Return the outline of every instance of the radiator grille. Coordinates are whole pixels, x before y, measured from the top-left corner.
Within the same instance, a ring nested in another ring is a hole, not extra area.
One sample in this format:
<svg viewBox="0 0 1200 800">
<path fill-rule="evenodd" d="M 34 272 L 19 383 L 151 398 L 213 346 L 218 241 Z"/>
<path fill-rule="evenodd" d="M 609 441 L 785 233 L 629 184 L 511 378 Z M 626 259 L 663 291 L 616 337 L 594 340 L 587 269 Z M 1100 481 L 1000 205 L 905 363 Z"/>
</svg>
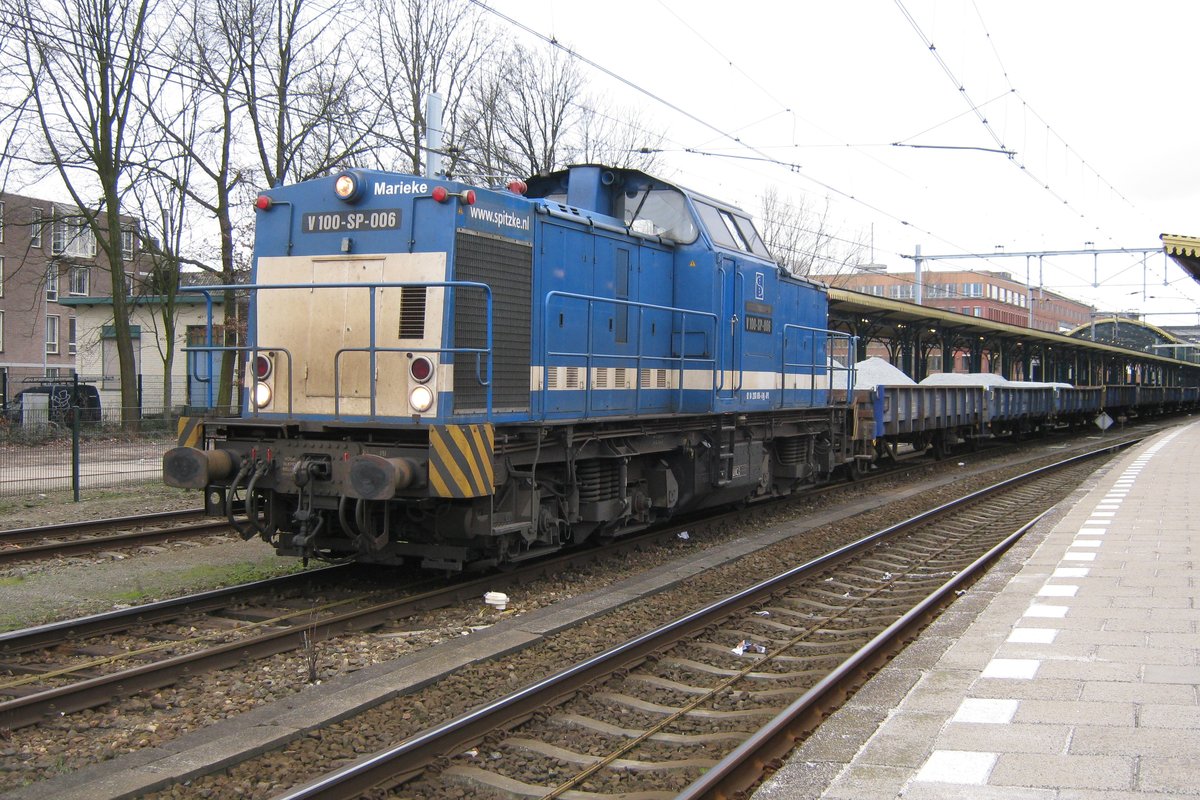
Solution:
<svg viewBox="0 0 1200 800">
<path fill-rule="evenodd" d="M 454 280 L 487 283 L 492 288 L 494 364 L 492 396 L 494 411 L 529 411 L 531 339 L 530 323 L 532 248 L 527 244 L 483 236 L 460 230 L 455 237 Z M 486 347 L 486 299 L 479 290 L 455 290 L 454 347 Z M 486 390 L 477 377 L 475 355 L 456 353 L 454 368 L 454 413 L 477 413 L 486 410 Z M 486 363 L 482 362 L 479 371 L 480 376 L 486 374 Z"/>
<path fill-rule="evenodd" d="M 423 339 L 425 335 L 425 320 L 427 291 L 425 287 L 407 287 L 401 287 L 401 307 L 399 329 L 399 339 Z"/>
</svg>

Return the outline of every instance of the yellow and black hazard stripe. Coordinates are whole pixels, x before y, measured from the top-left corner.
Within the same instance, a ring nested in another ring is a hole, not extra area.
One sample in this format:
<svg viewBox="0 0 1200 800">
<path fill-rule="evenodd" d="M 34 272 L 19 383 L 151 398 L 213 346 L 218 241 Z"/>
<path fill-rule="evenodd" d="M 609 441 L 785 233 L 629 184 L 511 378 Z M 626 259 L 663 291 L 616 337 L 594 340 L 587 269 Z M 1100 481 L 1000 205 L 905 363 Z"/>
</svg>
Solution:
<svg viewBox="0 0 1200 800">
<path fill-rule="evenodd" d="M 494 474 L 493 458 L 494 442 L 494 432 L 491 424 L 473 425 L 435 425 L 430 427 L 430 437 L 428 467 L 428 478 L 431 494 L 438 497 L 459 498 L 487 496 L 493 494 Z"/>
<path fill-rule="evenodd" d="M 182 447 L 200 447 L 201 439 L 203 432 L 203 417 L 195 417 L 181 416 L 178 421 L 177 428 L 177 446 Z"/>
</svg>

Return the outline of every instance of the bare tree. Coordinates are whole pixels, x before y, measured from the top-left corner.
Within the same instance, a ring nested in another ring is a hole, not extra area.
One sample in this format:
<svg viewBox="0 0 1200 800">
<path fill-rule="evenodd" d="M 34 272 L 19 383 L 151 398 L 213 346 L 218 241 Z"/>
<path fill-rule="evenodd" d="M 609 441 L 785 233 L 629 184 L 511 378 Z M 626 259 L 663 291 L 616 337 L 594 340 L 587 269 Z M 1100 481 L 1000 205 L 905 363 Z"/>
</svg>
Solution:
<svg viewBox="0 0 1200 800">
<path fill-rule="evenodd" d="M 10 19 L 23 20 L 13 33 L 20 62 L 16 65 L 27 85 L 27 107 L 32 113 L 32 125 L 44 147 L 44 163 L 57 173 L 102 255 L 111 276 L 114 334 L 119 364 L 123 420 L 131 423 L 139 417 L 136 367 L 129 321 L 129 280 L 122 255 L 121 207 L 138 167 L 135 150 L 142 118 L 134 101 L 141 74 L 147 69 L 154 45 L 149 0 L 11 0 L 5 9 Z"/>
<path fill-rule="evenodd" d="M 609 166 L 631 168 L 653 173 L 661 167 L 659 152 L 666 135 L 661 130 L 655 131 L 642 110 L 636 107 L 613 107 L 596 97 L 581 105 L 575 132 L 572 136 L 572 157 L 575 162 L 604 164 Z"/>
<path fill-rule="evenodd" d="M 548 172 L 575 163 L 598 163 L 652 171 L 659 166 L 658 151 L 664 137 L 638 109 L 617 107 L 587 93 L 586 79 L 568 53 L 555 49 L 546 54 L 517 47 L 515 56 L 503 60 L 495 59 L 479 70 L 470 85 L 456 141 L 475 170 L 491 180 Z"/>
<path fill-rule="evenodd" d="M 466 0 L 373 0 L 372 9 L 377 20 L 375 56 L 379 79 L 368 84 L 368 88 L 381 111 L 378 146 L 375 155 L 380 167 L 421 174 L 424 164 L 422 145 L 426 134 L 425 99 L 431 93 L 441 94 L 444 102 L 444 126 L 448 141 L 455 141 L 463 127 L 463 111 L 472 72 L 479 70 L 493 40 L 478 9 Z M 460 153 L 451 148 L 444 163 L 448 172 L 454 172 Z"/>
<path fill-rule="evenodd" d="M 306 180 L 351 162 L 365 151 L 376 121 L 355 80 L 360 71 L 348 36 L 339 35 L 353 30 L 352 5 L 348 0 L 328 0 L 323 6 L 309 0 L 200 0 L 215 3 L 226 55 L 236 70 L 236 80 L 228 87 L 251 123 L 246 131 L 252 139 L 264 182 L 269 186 Z"/>
<path fill-rule="evenodd" d="M 579 117 L 579 107 L 575 101 L 583 94 L 584 78 L 572 60 L 556 49 L 546 55 L 518 47 L 507 101 L 496 109 L 507 146 L 508 158 L 516 174 L 536 174 L 550 171 L 561 166 L 568 152 L 567 137 Z"/>
<path fill-rule="evenodd" d="M 182 267 L 186 265 L 216 275 L 220 284 L 230 286 L 238 282 L 234 215 L 235 193 L 243 180 L 243 172 L 253 169 L 244 152 L 240 164 L 236 155 L 245 116 L 245 103 L 235 90 L 240 80 L 240 60 L 233 51 L 249 20 L 246 7 L 214 0 L 194 0 L 180 10 L 184 22 L 171 45 L 170 56 L 177 68 L 178 95 L 168 95 L 164 102 L 146 104 L 145 113 L 155 122 L 155 183 L 174 200 L 168 205 L 176 212 L 181 228 L 163 219 L 164 242 L 177 242 L 170 257 Z M 215 397 L 217 407 L 231 408 L 236 357 L 227 351 L 221 358 Z M 181 233 L 185 223 L 200 227 L 215 226 L 217 235 L 207 251 L 198 253 L 167 231 Z M 222 295 L 222 322 L 215 345 L 222 346 L 237 339 L 223 332 L 236 330 L 236 293 L 226 289 Z M 208 216 L 199 220 L 191 209 Z"/>
<path fill-rule="evenodd" d="M 141 252 L 149 260 L 150 270 L 134 288 L 137 294 L 153 304 L 154 312 L 150 317 L 158 335 L 155 339 L 163 366 L 164 384 L 160 398 L 164 411 L 171 409 L 174 401 L 172 376 L 177 355 L 179 296 L 184 246 L 191 200 L 185 187 L 189 185 L 193 163 L 187 159 L 173 158 L 162 165 L 134 188 L 139 217 L 143 226 L 140 230 Z"/>
<path fill-rule="evenodd" d="M 759 222 L 762 238 L 780 264 L 793 274 L 803 276 L 815 276 L 819 273 L 824 281 L 856 269 L 863 264 L 866 249 L 858 238 L 843 237 L 836 234 L 830 217 L 830 207 L 828 201 L 820 208 L 814 208 L 806 198 L 796 201 L 781 196 L 775 187 L 769 187 L 762 196 Z"/>
<path fill-rule="evenodd" d="M 521 177 L 525 175 L 508 152 L 507 141 L 498 111 L 507 100 L 512 81 L 513 61 L 497 61 L 481 70 L 468 87 L 457 135 L 453 141 L 461 159 L 484 182 L 498 182 L 505 177 Z"/>
</svg>

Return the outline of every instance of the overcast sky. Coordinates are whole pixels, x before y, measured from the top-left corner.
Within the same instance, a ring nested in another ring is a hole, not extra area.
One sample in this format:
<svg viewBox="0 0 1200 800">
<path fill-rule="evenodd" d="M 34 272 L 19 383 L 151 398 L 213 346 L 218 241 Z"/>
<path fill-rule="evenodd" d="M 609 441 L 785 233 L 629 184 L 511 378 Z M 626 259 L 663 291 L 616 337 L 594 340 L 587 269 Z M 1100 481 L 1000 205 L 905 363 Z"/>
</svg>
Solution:
<svg viewBox="0 0 1200 800">
<path fill-rule="evenodd" d="M 666 135 L 668 178 L 758 213 L 760 191 L 773 184 L 783 195 L 829 206 L 841 236 L 874 240 L 876 261 L 894 270 L 911 270 L 916 245 L 926 254 L 1011 252 L 1100 248 L 1159 248 L 1161 232 L 1200 236 L 1200 107 L 1195 52 L 1186 42 L 1200 26 L 1200 1 L 1146 0 L 1136 3 L 1101 0 L 795 0 L 788 2 L 677 0 L 488 0 L 489 6 L 576 51 L 653 95 L 634 91 L 584 64 L 591 88 L 617 104 L 640 107 Z M 1200 287 L 1157 252 L 1143 264 L 1141 255 L 1102 255 L 1097 269 L 1092 256 L 1047 258 L 1043 277 L 1046 287 L 1107 310 L 1142 310 L 1158 324 L 1195 324 Z M 1007 271 L 1024 281 L 1024 257 L 932 263 L 932 269 L 970 268 Z M 532 48 L 549 46 L 494 15 L 491 23 Z M 895 142 L 948 149 L 896 147 Z"/>
</svg>

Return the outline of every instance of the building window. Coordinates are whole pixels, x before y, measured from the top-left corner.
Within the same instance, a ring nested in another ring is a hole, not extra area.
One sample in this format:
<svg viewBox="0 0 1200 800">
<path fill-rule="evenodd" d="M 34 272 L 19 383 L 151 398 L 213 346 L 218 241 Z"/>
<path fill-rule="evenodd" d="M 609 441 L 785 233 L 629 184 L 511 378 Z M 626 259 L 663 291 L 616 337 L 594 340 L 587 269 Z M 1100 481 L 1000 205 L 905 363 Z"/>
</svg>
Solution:
<svg viewBox="0 0 1200 800">
<path fill-rule="evenodd" d="M 122 260 L 129 261 L 133 259 L 135 247 L 135 233 L 133 229 L 129 227 L 122 226 L 121 231 L 121 244 Z"/>
<path fill-rule="evenodd" d="M 83 267 L 76 267 L 71 269 L 70 278 L 70 294 L 76 296 L 88 296 L 90 288 L 90 272 L 89 268 Z"/>
<path fill-rule="evenodd" d="M 0 352 L 2 352 L 4 348 L 4 312 L 0 309 Z"/>
<path fill-rule="evenodd" d="M 78 215 L 69 215 L 59 215 L 53 224 L 52 255 L 66 255 L 80 257 L 93 258 L 96 254 L 96 243 L 94 234 L 85 217 Z"/>
<path fill-rule="evenodd" d="M 42 248 L 43 217 L 43 209 L 35 207 L 31 209 L 31 220 L 30 243 L 31 249 L 38 249 Z"/>
<path fill-rule="evenodd" d="M 56 315 L 49 315 L 46 319 L 46 328 L 45 351 L 48 354 L 55 354 L 59 353 L 59 341 L 60 317 Z"/>
<path fill-rule="evenodd" d="M 0 255 L 0 297 L 4 297 L 4 257 Z"/>
<path fill-rule="evenodd" d="M 68 321 L 68 353 L 73 355 L 77 353 L 77 321 L 75 317 L 70 317 Z"/>
<path fill-rule="evenodd" d="M 46 279 L 46 299 L 49 301 L 58 301 L 59 279 L 58 268 L 56 264 L 52 264 L 47 268 Z"/>
<path fill-rule="evenodd" d="M 976 306 L 974 309 L 974 317 L 982 317 L 983 315 L 982 311 L 983 311 L 982 307 Z"/>
<path fill-rule="evenodd" d="M 4 202 L 0 201 L 0 243 L 4 242 Z"/>
</svg>

